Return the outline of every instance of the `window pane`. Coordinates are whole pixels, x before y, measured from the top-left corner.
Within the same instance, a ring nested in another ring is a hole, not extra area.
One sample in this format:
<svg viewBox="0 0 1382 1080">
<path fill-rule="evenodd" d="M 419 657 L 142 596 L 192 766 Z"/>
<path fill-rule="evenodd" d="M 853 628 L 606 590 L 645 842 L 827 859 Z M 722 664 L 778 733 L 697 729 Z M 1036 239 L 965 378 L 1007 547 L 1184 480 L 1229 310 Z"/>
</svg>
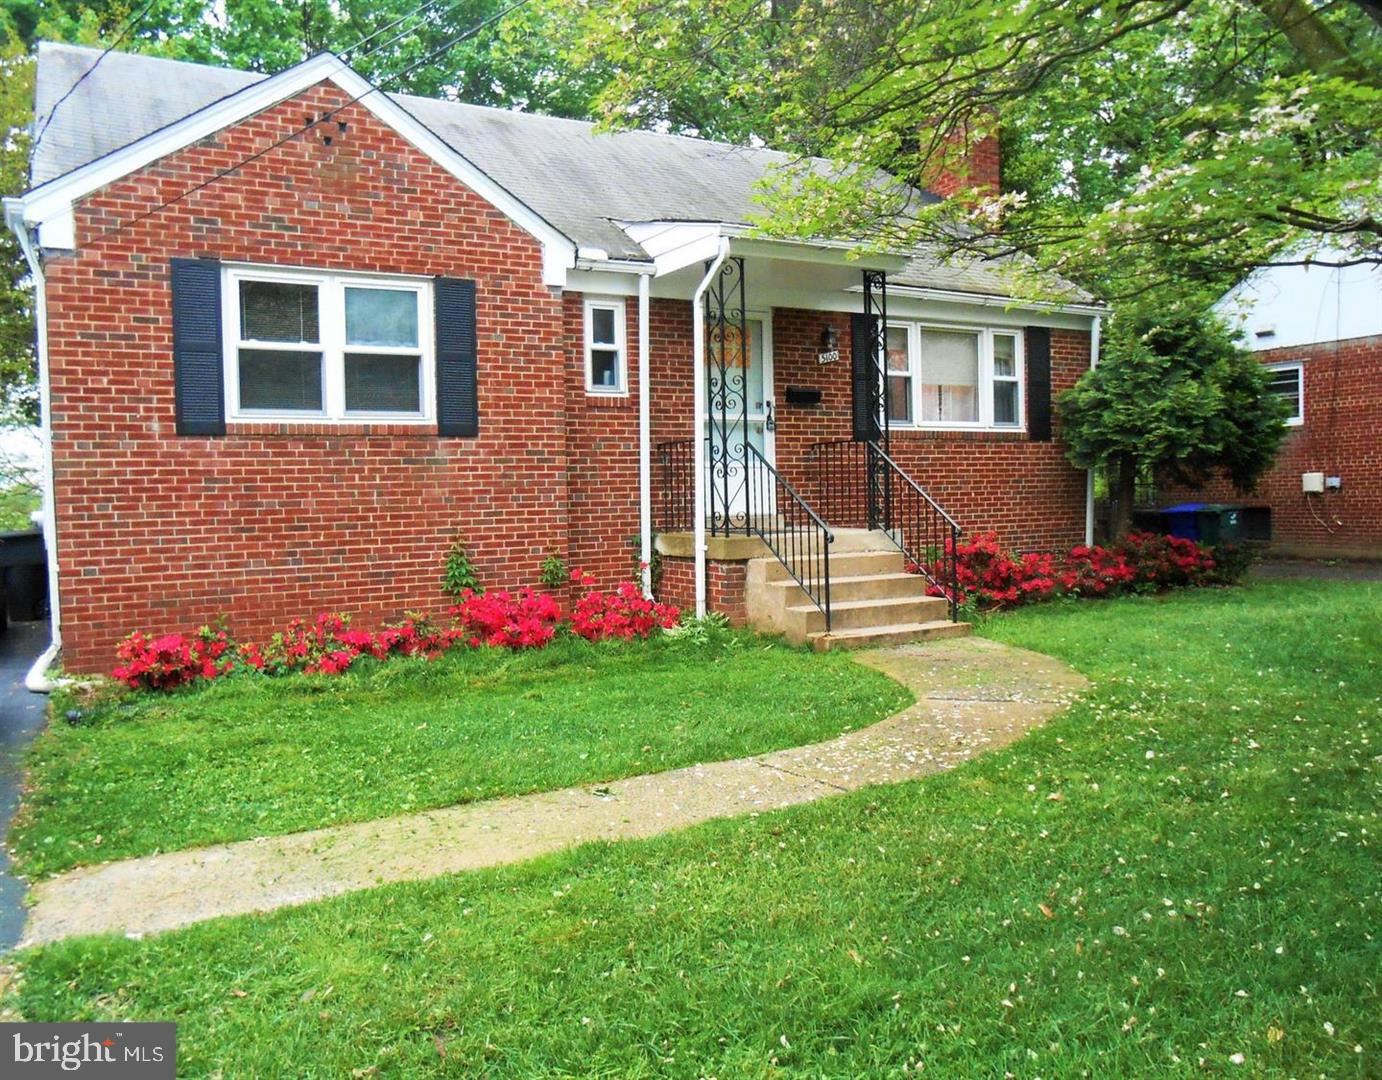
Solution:
<svg viewBox="0 0 1382 1080">
<path fill-rule="evenodd" d="M 591 386 L 601 388 L 618 389 L 619 385 L 618 370 L 618 351 L 594 349 L 591 355 Z"/>
<path fill-rule="evenodd" d="M 922 420 L 934 422 L 978 422 L 978 403 L 979 337 L 971 333 L 923 329 L 921 333 Z"/>
<path fill-rule="evenodd" d="M 590 310 L 592 325 L 592 342 L 600 344 L 616 344 L 615 313 L 614 309 L 597 307 Z"/>
<path fill-rule="evenodd" d="M 887 367 L 888 371 L 905 372 L 909 371 L 908 342 L 908 333 L 905 327 L 889 327 L 887 331 L 886 347 L 887 361 Z"/>
<path fill-rule="evenodd" d="M 1301 415 L 1300 388 L 1300 374 L 1297 369 L 1287 369 L 1272 372 L 1268 386 L 1268 391 L 1287 400 L 1290 406 L 1291 411 L 1288 419 L 1299 419 Z"/>
<path fill-rule="evenodd" d="M 409 291 L 347 287 L 345 291 L 346 344 L 355 345 L 411 348 L 418 348 L 418 314 L 417 293 Z"/>
<path fill-rule="evenodd" d="M 999 425 L 1017 425 L 1019 421 L 1018 416 L 1018 383 L 1011 381 L 999 381 L 994 384 L 994 424 Z"/>
<path fill-rule="evenodd" d="M 994 335 L 993 339 L 994 361 L 994 375 L 1000 377 L 1010 377 L 1016 375 L 1016 343 L 1014 337 L 1007 335 Z"/>
<path fill-rule="evenodd" d="M 890 374 L 887 380 L 887 402 L 888 418 L 890 422 L 907 424 L 912 423 L 911 381 L 909 377 Z"/>
<path fill-rule="evenodd" d="M 357 354 L 345 355 L 345 406 L 348 411 L 415 413 L 421 412 L 420 375 L 420 360 L 418 356 Z"/>
<path fill-rule="evenodd" d="M 316 352 L 243 349 L 239 351 L 239 393 L 241 409 L 262 409 L 304 411 L 322 411 L 321 353 Z"/>
<path fill-rule="evenodd" d="M 317 343 L 319 339 L 318 286 L 259 281 L 241 281 L 239 286 L 241 335 L 242 340 L 253 340 L 298 343 Z"/>
</svg>

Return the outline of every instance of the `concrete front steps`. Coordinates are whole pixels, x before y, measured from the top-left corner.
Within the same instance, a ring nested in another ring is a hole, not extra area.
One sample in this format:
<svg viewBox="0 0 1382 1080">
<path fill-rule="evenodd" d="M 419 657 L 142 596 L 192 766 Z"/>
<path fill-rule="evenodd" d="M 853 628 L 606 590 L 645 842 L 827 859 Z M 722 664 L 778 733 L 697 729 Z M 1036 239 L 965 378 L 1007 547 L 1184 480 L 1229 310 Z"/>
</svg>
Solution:
<svg viewBox="0 0 1382 1080">
<path fill-rule="evenodd" d="M 905 559 L 882 532 L 838 529 L 830 555 L 831 629 L 826 631 L 825 616 L 775 557 L 754 558 L 747 563 L 746 605 L 749 624 L 763 632 L 780 633 L 796 644 L 809 643 L 816 651 L 889 645 L 938 638 L 964 636 L 970 632 L 970 624 L 951 622 L 946 600 L 926 595 L 927 583 L 922 576 L 905 572 Z"/>
</svg>

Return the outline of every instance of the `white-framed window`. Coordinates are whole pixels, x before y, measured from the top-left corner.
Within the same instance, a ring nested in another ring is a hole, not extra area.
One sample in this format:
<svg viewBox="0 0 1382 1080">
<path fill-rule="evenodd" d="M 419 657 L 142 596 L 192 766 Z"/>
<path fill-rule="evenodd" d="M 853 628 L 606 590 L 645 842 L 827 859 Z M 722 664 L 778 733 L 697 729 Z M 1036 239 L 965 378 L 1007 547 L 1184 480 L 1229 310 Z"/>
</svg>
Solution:
<svg viewBox="0 0 1382 1080">
<path fill-rule="evenodd" d="M 622 299 L 587 298 L 584 303 L 584 361 L 586 393 L 602 395 L 627 395 L 627 361 L 625 305 Z"/>
<path fill-rule="evenodd" d="M 887 337 L 887 404 L 889 425 L 895 427 L 1020 430 L 1024 427 L 1024 358 L 1022 333 L 1017 330 L 961 327 L 917 322 L 889 322 Z"/>
<path fill-rule="evenodd" d="M 434 355 L 430 282 L 418 279 L 247 266 L 226 267 L 222 287 L 228 417 L 232 421 L 290 422 L 295 421 L 422 423 L 433 421 Z"/>
<path fill-rule="evenodd" d="M 1285 421 L 1288 426 L 1302 426 L 1304 422 L 1304 385 L 1303 364 L 1298 361 L 1266 365 L 1271 375 L 1267 391 L 1287 401 L 1291 410 Z"/>
</svg>

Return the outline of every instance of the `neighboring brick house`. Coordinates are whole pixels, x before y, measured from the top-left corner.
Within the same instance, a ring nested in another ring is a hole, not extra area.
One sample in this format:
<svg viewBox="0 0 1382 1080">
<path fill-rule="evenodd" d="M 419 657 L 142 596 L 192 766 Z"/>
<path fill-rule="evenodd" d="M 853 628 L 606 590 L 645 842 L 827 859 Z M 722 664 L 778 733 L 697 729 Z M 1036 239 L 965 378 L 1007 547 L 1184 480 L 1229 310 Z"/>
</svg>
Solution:
<svg viewBox="0 0 1382 1080">
<path fill-rule="evenodd" d="M 1218 308 L 1241 332 L 1242 343 L 1273 371 L 1272 389 L 1291 404 L 1288 432 L 1275 464 L 1251 493 L 1238 492 L 1222 477 L 1199 489 L 1171 489 L 1158 492 L 1161 504 L 1188 499 L 1270 506 L 1272 514 L 1272 552 L 1282 555 L 1382 559 L 1382 270 L 1369 265 L 1337 266 L 1317 264 L 1268 268 L 1249 277 L 1222 300 Z M 1335 261 L 1340 252 L 1316 252 L 1318 261 Z"/>
<path fill-rule="evenodd" d="M 1101 308 L 1074 291 L 1070 303 L 1026 304 L 1011 300 L 996 269 L 886 254 L 853 259 L 846 244 L 770 241 L 750 234 L 755 184 L 786 156 L 650 132 L 597 135 L 589 124 L 378 92 L 335 57 L 325 54 L 272 77 L 117 53 L 44 44 L 37 65 L 39 140 L 29 193 L 4 204 L 37 278 L 44 422 L 49 444 L 45 523 L 53 564 L 54 635 L 69 671 L 106 670 L 118 639 L 134 628 L 189 629 L 224 615 L 239 636 L 260 639 L 292 617 L 325 609 L 354 612 L 365 624 L 446 606 L 441 574 L 447 549 L 461 536 L 487 585 L 533 585 L 549 553 L 608 582 L 635 575 L 660 511 L 699 486 L 678 490 L 675 471 L 693 460 L 695 402 L 724 414 L 725 381 L 747 380 L 737 416 L 754 455 L 809 502 L 821 486 L 821 442 L 865 438 L 867 394 L 887 388 L 887 445 L 893 459 L 967 530 L 995 528 L 1017 548 L 1066 547 L 1088 534 L 1088 477 L 1067 463 L 1049 401 L 1090 365 Z M 742 568 L 671 555 L 665 584 L 672 598 L 695 603 L 697 573 L 708 602 L 742 615 Z M 693 304 L 711 262 L 741 282 L 743 305 Z M 862 315 L 886 287 L 886 336 Z M 698 340 L 720 360 L 720 384 L 696 358 Z M 974 168 L 996 174 L 996 145 L 984 143 Z M 729 445 L 712 434 L 701 442 L 713 458 Z"/>
</svg>

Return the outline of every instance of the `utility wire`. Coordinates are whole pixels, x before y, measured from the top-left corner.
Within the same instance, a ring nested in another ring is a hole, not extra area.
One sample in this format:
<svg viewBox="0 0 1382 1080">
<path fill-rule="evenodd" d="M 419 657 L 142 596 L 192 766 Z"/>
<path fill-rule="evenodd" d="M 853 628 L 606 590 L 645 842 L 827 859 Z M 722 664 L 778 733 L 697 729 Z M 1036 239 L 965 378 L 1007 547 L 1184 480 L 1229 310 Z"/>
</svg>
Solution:
<svg viewBox="0 0 1382 1080">
<path fill-rule="evenodd" d="M 384 24 L 365 36 L 341 53 L 342 57 L 353 61 L 356 57 L 356 51 L 381 34 L 399 25 L 405 21 L 424 14 L 427 8 L 433 8 L 443 0 L 426 0 L 412 10 Z M 387 44 L 386 42 L 367 51 L 373 52 Z"/>
<path fill-rule="evenodd" d="M 57 101 L 49 112 L 38 132 L 30 149 L 30 163 L 36 153 L 44 135 L 60 108 L 95 71 L 108 55 L 127 39 L 130 34 L 150 11 L 156 0 L 149 0 L 137 14 L 130 17 L 113 42 L 103 50 L 96 60 Z"/>
<path fill-rule="evenodd" d="M 438 58 L 456 45 L 478 34 L 527 4 L 530 0 L 515 0 L 507 6 L 468 29 L 454 36 L 409 66 L 383 80 L 326 113 L 201 182 L 171 198 L 99 234 L 102 239 L 122 232 L 258 160 L 320 124 L 329 121 L 351 106 Z"/>
</svg>

